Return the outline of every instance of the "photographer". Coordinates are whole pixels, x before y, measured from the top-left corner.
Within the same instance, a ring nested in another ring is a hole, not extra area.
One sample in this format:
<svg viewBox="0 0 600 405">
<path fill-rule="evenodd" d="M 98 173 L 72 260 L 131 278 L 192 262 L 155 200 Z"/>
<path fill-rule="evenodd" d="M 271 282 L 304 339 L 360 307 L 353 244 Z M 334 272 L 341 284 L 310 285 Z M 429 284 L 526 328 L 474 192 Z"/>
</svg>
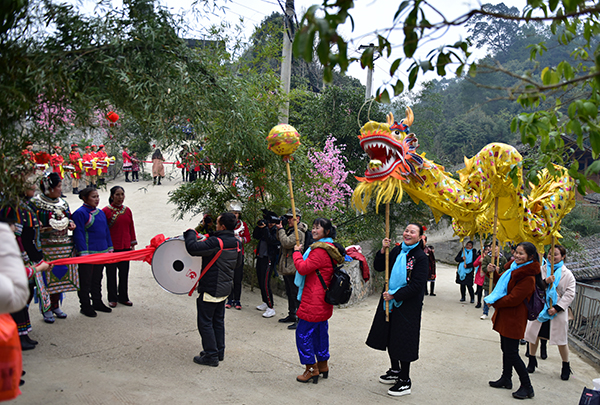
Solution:
<svg viewBox="0 0 600 405">
<path fill-rule="evenodd" d="M 300 247 L 304 245 L 305 233 L 308 229 L 308 225 L 300 221 L 301 219 L 301 214 L 300 210 L 296 208 L 296 217 L 294 217 L 291 207 L 284 217 L 281 223 L 276 225 L 277 229 L 277 238 L 281 244 L 281 254 L 278 266 L 279 273 L 283 276 L 288 303 L 288 316 L 278 320 L 282 323 L 291 323 L 287 329 L 296 329 L 297 323 L 296 311 L 299 305 L 297 298 L 298 292 L 298 288 L 294 283 L 296 270 L 293 259 L 294 246 L 296 245 L 296 241 L 293 222 L 298 220 L 298 234 Z"/>
<path fill-rule="evenodd" d="M 281 222 L 280 218 L 273 212 L 263 209 L 263 219 L 259 220 L 253 231 L 253 238 L 259 240 L 256 250 L 257 257 L 256 268 L 258 281 L 261 292 L 263 303 L 256 308 L 265 312 L 261 315 L 266 318 L 273 317 L 276 313 L 273 307 L 273 296 L 270 282 L 271 276 L 275 267 L 279 248 L 279 243 L 276 236 L 277 229 L 276 224 Z"/>
</svg>

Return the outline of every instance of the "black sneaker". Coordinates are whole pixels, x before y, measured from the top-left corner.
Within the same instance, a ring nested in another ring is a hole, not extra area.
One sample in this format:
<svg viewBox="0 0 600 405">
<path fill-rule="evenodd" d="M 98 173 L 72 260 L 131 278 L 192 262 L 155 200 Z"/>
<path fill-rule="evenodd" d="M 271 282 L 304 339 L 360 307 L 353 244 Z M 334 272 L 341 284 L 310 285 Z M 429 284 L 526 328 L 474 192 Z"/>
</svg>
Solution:
<svg viewBox="0 0 600 405">
<path fill-rule="evenodd" d="M 93 309 L 96 311 L 108 313 L 112 312 L 112 309 L 102 303 L 98 303 L 100 304 L 93 305 Z"/>
<path fill-rule="evenodd" d="M 224 354 L 219 354 L 218 356 L 218 360 L 221 361 L 225 360 L 224 359 Z M 206 353 L 205 351 L 201 351 L 200 353 L 200 357 L 205 357 Z"/>
<path fill-rule="evenodd" d="M 290 315 L 289 315 L 286 317 L 278 320 L 278 322 L 285 323 L 292 323 L 296 322 L 296 316 Z"/>
<path fill-rule="evenodd" d="M 203 356 L 194 356 L 193 361 L 197 364 L 209 366 L 213 367 L 217 367 L 219 364 L 219 360 L 217 359 L 208 359 L 207 357 Z"/>
<path fill-rule="evenodd" d="M 396 384 L 399 378 L 400 371 L 389 369 L 386 373 L 386 374 L 379 377 L 379 382 L 385 384 L 392 384 L 390 385 Z"/>
<path fill-rule="evenodd" d="M 402 380 L 398 379 L 397 383 L 391 388 L 388 391 L 388 395 L 395 396 L 400 396 L 407 395 L 411 393 L 411 383 L 410 379 L 406 380 Z"/>
<path fill-rule="evenodd" d="M 295 322 L 293 323 L 289 325 L 288 325 L 287 329 L 293 330 L 297 329 L 297 322 Z"/>
</svg>

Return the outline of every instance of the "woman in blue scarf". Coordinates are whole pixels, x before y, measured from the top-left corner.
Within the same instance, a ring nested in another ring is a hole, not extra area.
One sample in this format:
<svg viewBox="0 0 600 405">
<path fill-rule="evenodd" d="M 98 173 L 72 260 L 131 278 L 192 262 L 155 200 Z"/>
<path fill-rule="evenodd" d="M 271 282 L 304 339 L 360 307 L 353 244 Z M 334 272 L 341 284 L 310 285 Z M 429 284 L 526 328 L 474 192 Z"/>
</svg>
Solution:
<svg viewBox="0 0 600 405">
<path fill-rule="evenodd" d="M 554 275 L 551 275 L 551 263 L 549 259 L 542 269 L 542 276 L 547 287 L 546 294 L 547 303 L 536 321 L 528 321 L 525 338 L 529 343 L 529 363 L 527 369 L 532 374 L 537 366 L 536 351 L 541 339 L 549 340 L 551 345 L 557 345 L 562 359 L 561 380 L 568 380 L 571 373 L 569 362 L 569 353 L 567 337 L 568 325 L 568 308 L 575 296 L 576 280 L 572 273 L 563 263 L 566 256 L 566 249 L 562 246 L 555 246 L 554 253 Z"/>
<path fill-rule="evenodd" d="M 473 241 L 468 241 L 465 246 L 465 248 L 460 251 L 455 258 L 455 261 L 459 263 L 458 265 L 456 277 L 456 283 L 460 285 L 460 289 L 461 297 L 460 302 L 464 302 L 466 299 L 466 290 L 468 289 L 470 297 L 470 303 L 473 304 L 475 295 L 473 287 L 474 277 L 474 262 L 478 255 L 477 250 L 473 248 Z"/>
<path fill-rule="evenodd" d="M 343 264 L 345 256 L 344 248 L 332 240 L 336 237 L 336 229 L 329 219 L 319 218 L 314 220 L 311 233 L 314 241 L 302 256 L 302 245 L 294 246 L 293 260 L 296 270 L 295 283 L 298 288 L 298 298 L 300 305 L 296 312 L 298 319 L 296 330 L 296 344 L 301 364 L 305 365 L 305 372 L 297 377 L 297 381 L 304 383 L 312 382 L 316 385 L 320 375 L 327 379 L 329 371 L 328 362 L 330 357 L 329 350 L 328 319 L 332 316 L 334 306 L 325 302 L 325 291 L 320 276 L 329 288 L 334 270 L 334 263 Z"/>
<path fill-rule="evenodd" d="M 390 271 L 389 288 L 382 293 L 366 343 L 370 347 L 377 350 L 388 351 L 392 367 L 384 375 L 380 376 L 379 381 L 384 384 L 394 385 L 388 390 L 388 395 L 399 396 L 410 394 L 412 384 L 409 376 L 410 364 L 418 359 L 422 307 L 429 269 L 429 260 L 423 249 L 421 238 L 423 234 L 423 226 L 416 224 L 409 224 L 403 234 L 403 243 L 390 251 L 389 256 Z M 390 240 L 386 238 L 382 243 L 383 247 L 376 255 L 374 262 L 374 269 L 380 272 L 385 270 L 385 249 L 390 246 Z M 385 306 L 389 307 L 389 322 L 386 322 Z"/>
<path fill-rule="evenodd" d="M 493 327 L 500 335 L 503 368 L 501 378 L 495 381 L 489 381 L 490 387 L 512 389 L 512 369 L 514 368 L 520 379 L 520 388 L 511 395 L 518 399 L 532 398 L 535 394 L 525 365 L 518 352 L 520 339 L 524 337 L 528 314 L 525 300 L 530 298 L 535 289 L 536 277 L 540 272 L 539 258 L 535 246 L 529 242 L 522 242 L 516 247 L 515 259 L 510 268 L 502 274 L 491 294 L 484 298 L 485 302 L 495 308 L 495 312 L 492 318 Z"/>
</svg>

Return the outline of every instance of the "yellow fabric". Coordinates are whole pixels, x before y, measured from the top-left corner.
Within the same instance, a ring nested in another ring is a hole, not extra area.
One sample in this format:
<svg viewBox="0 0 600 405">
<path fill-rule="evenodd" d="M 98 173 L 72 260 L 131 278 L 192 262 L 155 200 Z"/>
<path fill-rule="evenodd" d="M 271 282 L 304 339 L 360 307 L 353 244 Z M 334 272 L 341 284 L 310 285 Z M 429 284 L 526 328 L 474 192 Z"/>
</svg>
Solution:
<svg viewBox="0 0 600 405">
<path fill-rule="evenodd" d="M 227 299 L 228 298 L 227 296 L 223 297 L 214 297 L 211 295 L 205 292 L 203 294 L 203 300 L 204 302 L 217 303 L 221 302 Z"/>
<path fill-rule="evenodd" d="M 476 155 L 469 159 L 465 158 L 465 168 L 457 172 L 458 179 L 454 177 L 441 166 L 421 155 L 425 162 L 416 171 L 424 182 L 414 181 L 413 176 L 398 170 L 383 180 L 370 182 L 363 178 L 353 193 L 351 204 L 360 211 L 365 212 L 373 193 L 376 197 L 375 204 L 376 211 L 380 203 L 400 202 L 404 191 L 417 203 L 422 201 L 431 208 L 437 222 L 443 213 L 452 216 L 454 233 L 462 238 L 479 234 L 492 234 L 493 228 L 495 198 L 498 198 L 498 225 L 497 238 L 502 243 L 528 241 L 540 247 L 550 243 L 553 235 L 560 238 L 560 224 L 563 218 L 575 206 L 575 183 L 563 167 L 555 165 L 555 171 L 560 174 L 555 178 L 545 169 L 540 173 L 538 186 L 529 185 L 531 192 L 527 195 L 522 179 L 522 157 L 514 147 L 500 143 L 492 143 L 487 145 Z M 361 140 L 374 131 L 384 131 L 387 125 L 370 122 L 361 129 Z M 517 181 L 513 182 L 509 174 L 515 170 Z"/>
</svg>

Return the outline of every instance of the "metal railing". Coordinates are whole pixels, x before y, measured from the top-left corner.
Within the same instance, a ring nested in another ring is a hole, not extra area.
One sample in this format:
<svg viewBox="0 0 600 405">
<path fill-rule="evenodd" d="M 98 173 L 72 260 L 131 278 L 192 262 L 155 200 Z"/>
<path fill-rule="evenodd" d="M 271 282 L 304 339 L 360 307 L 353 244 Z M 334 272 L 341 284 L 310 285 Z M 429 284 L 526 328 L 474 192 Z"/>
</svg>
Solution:
<svg viewBox="0 0 600 405">
<path fill-rule="evenodd" d="M 574 319 L 569 322 L 569 334 L 583 343 L 595 352 L 600 355 L 600 287 L 588 284 L 577 282 L 575 299 L 571 305 L 573 313 Z"/>
</svg>

